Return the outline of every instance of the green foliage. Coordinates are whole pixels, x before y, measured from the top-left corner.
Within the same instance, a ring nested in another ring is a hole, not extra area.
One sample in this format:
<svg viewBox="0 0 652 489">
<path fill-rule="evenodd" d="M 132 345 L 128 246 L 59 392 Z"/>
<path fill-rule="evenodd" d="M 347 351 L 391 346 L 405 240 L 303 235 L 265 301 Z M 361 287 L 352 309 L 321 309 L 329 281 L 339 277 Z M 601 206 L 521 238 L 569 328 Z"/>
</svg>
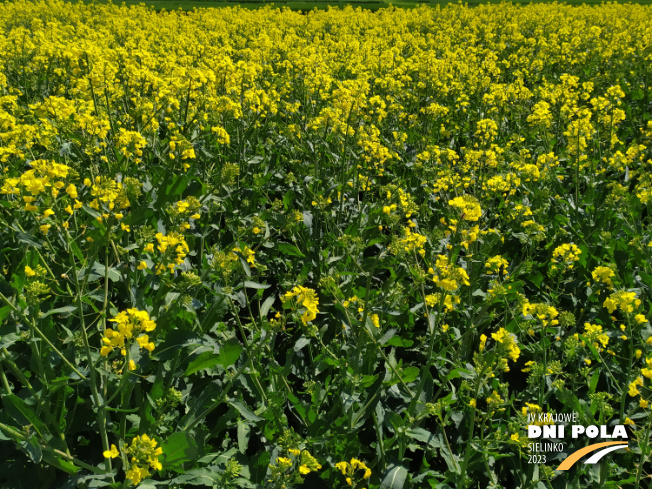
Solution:
<svg viewBox="0 0 652 489">
<path fill-rule="evenodd" d="M 647 66 L 650 60 L 650 8 L 612 4 L 596 8 L 555 5 L 389 9 L 375 13 L 349 8 L 301 15 L 273 9 L 155 13 L 152 9 L 63 3 L 8 2 L 0 7 L 0 170 L 0 486 L 5 487 L 149 487 L 282 488 L 565 487 L 637 485 L 650 476 L 652 329 L 649 324 L 652 280 L 652 137 Z M 528 463 L 527 414 L 577 413 L 580 424 L 627 425 L 630 451 L 562 474 L 554 471 L 565 454 L 551 453 L 546 464 Z"/>
</svg>

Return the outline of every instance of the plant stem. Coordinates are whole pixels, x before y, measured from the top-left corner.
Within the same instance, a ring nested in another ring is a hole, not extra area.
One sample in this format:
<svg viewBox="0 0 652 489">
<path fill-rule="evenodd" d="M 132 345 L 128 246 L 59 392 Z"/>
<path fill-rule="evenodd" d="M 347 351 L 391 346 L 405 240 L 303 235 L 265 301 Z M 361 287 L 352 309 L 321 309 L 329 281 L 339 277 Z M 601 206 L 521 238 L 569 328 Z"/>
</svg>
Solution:
<svg viewBox="0 0 652 489">
<path fill-rule="evenodd" d="M 250 355 L 249 360 L 252 372 L 251 376 L 255 383 L 256 387 L 265 403 L 267 402 L 267 397 L 264 390 L 259 381 L 257 376 L 257 372 L 253 364 L 253 360 L 251 354 L 251 350 L 250 345 L 245 334 L 244 329 L 237 312 L 234 304 L 231 298 L 229 296 L 229 301 L 232 311 L 237 323 L 244 342 L 247 351 Z"/>
<path fill-rule="evenodd" d="M 2 381 L 2 384 L 6 391 L 7 396 L 8 395 L 12 395 L 12 391 L 7 379 L 3 368 L 1 362 L 0 365 L 0 377 Z"/>
<path fill-rule="evenodd" d="M 11 307 L 13 311 L 20 315 L 22 319 L 26 320 L 30 325 L 30 329 L 36 332 L 61 359 L 83 380 L 88 380 L 81 372 L 79 372 L 76 368 L 51 342 L 40 329 L 36 325 L 33 317 L 30 321 L 14 304 L 9 301 L 9 299 L 0 292 L 0 297 L 5 303 Z"/>
<path fill-rule="evenodd" d="M 90 386 L 94 404 L 97 411 L 98 428 L 102 442 L 104 452 L 109 450 L 108 435 L 106 429 L 106 415 L 104 405 L 101 400 L 97 385 L 97 372 L 93 360 L 87 333 L 83 311 L 82 296 L 82 291 L 79 282 L 78 273 L 74 257 L 70 245 L 70 236 L 66 231 L 67 245 L 72 271 L 73 280 L 76 294 L 76 303 L 78 310 L 83 341 L 90 371 Z M 106 458 L 106 474 L 111 473 L 112 469 L 111 458 Z M 115 481 L 113 475 L 111 480 Z"/>
</svg>

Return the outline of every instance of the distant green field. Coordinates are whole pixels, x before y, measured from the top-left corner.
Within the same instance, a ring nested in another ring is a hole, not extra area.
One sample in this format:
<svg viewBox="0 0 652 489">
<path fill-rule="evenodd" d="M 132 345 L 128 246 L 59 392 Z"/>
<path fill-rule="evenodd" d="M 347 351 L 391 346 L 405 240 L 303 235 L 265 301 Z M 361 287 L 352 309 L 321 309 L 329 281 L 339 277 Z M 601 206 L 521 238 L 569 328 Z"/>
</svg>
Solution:
<svg viewBox="0 0 652 489">
<path fill-rule="evenodd" d="M 363 0 L 341 1 L 337 0 L 325 1 L 321 0 L 307 1 L 281 1 L 247 0 L 236 1 L 226 0 L 125 0 L 121 2 L 113 1 L 117 4 L 123 3 L 129 6 L 143 4 L 154 7 L 155 10 L 191 10 L 195 8 L 219 8 L 239 5 L 244 8 L 255 9 L 270 5 L 280 8 L 286 7 L 294 11 L 308 11 L 314 9 L 325 9 L 329 7 L 342 7 L 349 5 L 374 11 L 391 5 L 403 8 L 412 8 L 420 4 L 435 5 L 445 5 L 458 2 L 451 0 L 427 0 L 423 1 L 403 0 L 380 1 L 376 0 Z M 605 0 L 567 0 L 563 3 L 574 5 L 600 5 Z M 504 0 L 468 0 L 463 2 L 471 6 L 476 6 L 482 4 L 497 4 Z M 554 0 L 529 0 L 527 1 L 513 1 L 512 4 L 550 3 Z M 652 0 L 635 0 L 631 2 L 618 2 L 622 3 L 630 3 L 647 5 L 652 4 Z M 89 2 L 108 3 L 108 0 L 83 0 Z"/>
</svg>

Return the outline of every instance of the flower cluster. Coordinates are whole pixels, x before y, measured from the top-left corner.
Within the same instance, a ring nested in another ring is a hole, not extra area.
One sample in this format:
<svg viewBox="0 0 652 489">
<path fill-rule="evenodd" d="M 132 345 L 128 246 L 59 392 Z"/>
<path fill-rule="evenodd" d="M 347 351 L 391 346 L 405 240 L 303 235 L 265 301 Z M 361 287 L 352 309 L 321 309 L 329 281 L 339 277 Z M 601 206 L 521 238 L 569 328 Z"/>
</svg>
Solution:
<svg viewBox="0 0 652 489">
<path fill-rule="evenodd" d="M 103 346 L 100 351 L 101 356 L 107 356 L 116 348 L 120 348 L 122 356 L 127 356 L 127 348 L 131 339 L 135 339 L 140 348 L 145 349 L 152 353 L 155 346 L 149 339 L 148 334 L 140 334 L 154 331 L 156 327 L 155 321 L 151 320 L 148 313 L 134 308 L 119 312 L 115 318 L 108 320 L 117 324 L 115 329 L 107 328 L 102 339 Z M 130 364 L 130 369 L 135 366 Z"/>
<path fill-rule="evenodd" d="M 496 333 L 492 333 L 491 336 L 494 340 L 502 345 L 502 347 L 512 361 L 515 362 L 518 360 L 521 351 L 518 345 L 515 334 L 510 333 L 501 327 Z"/>
<path fill-rule="evenodd" d="M 131 481 L 132 485 L 136 486 L 144 479 L 150 475 L 150 469 L 158 471 L 162 469 L 162 465 L 158 458 L 163 452 L 162 448 L 157 446 L 156 440 L 150 438 L 146 433 L 141 436 L 137 436 L 133 439 L 131 444 L 123 447 L 124 452 L 129 461 L 128 465 L 129 469 L 126 472 L 125 478 Z M 116 458 L 120 456 L 120 452 L 116 446 L 112 444 L 109 450 L 103 452 L 104 457 L 112 459 Z"/>
<path fill-rule="evenodd" d="M 468 274 L 464 268 L 453 265 L 448 257 L 444 255 L 438 255 L 435 264 L 435 269 L 431 268 L 427 272 L 433 275 L 432 281 L 439 287 L 450 292 L 457 290 L 462 285 L 470 286 Z"/>
<path fill-rule="evenodd" d="M 629 292 L 621 290 L 612 294 L 604 300 L 603 306 L 608 309 L 609 313 L 612 314 L 617 309 L 626 314 L 634 312 L 634 310 L 640 306 L 641 302 L 637 297 L 635 292 Z"/>
<path fill-rule="evenodd" d="M 598 266 L 591 272 L 593 280 L 599 283 L 605 284 L 610 290 L 613 289 L 613 279 L 615 276 L 614 270 L 610 267 L 602 266 Z"/>
<path fill-rule="evenodd" d="M 147 145 L 146 139 L 138 131 L 130 131 L 120 128 L 116 138 L 116 145 L 119 149 L 119 151 L 125 158 L 129 159 L 136 155 L 135 162 L 137 164 L 142 162 L 143 150 Z"/>
<path fill-rule="evenodd" d="M 609 342 L 609 336 L 603 332 L 602 326 L 586 322 L 584 325 L 584 330 L 583 337 L 590 342 L 593 347 L 599 352 L 602 352 L 604 348 L 606 348 Z M 575 333 L 575 337 L 579 339 L 579 335 Z M 583 341 L 581 346 L 585 346 Z"/>
<path fill-rule="evenodd" d="M 27 279 L 27 282 L 25 286 L 25 297 L 29 305 L 35 305 L 50 296 L 43 297 L 51 291 L 45 280 L 47 273 L 46 269 L 42 265 L 38 264 L 34 269 L 27 265 L 24 268 L 24 272 Z"/>
<path fill-rule="evenodd" d="M 508 274 L 507 269 L 510 263 L 500 255 L 497 255 L 493 257 L 488 259 L 485 264 L 486 272 L 487 275 L 498 275 L 502 272 L 502 276 Z"/>
<path fill-rule="evenodd" d="M 444 309 L 444 312 L 448 313 L 454 311 L 456 304 L 460 304 L 461 300 L 459 295 L 436 293 L 432 294 L 425 295 L 425 301 L 428 306 L 431 307 L 443 305 Z"/>
<path fill-rule="evenodd" d="M 77 200 L 78 193 L 75 185 L 71 183 L 66 184 L 66 179 L 76 177 L 77 173 L 66 165 L 44 160 L 35 160 L 30 163 L 31 169 L 24 172 L 19 178 L 6 178 L 0 187 L 0 194 L 22 196 L 23 210 L 31 213 L 39 223 L 39 231 L 46 236 L 55 222 L 57 205 L 57 198 L 63 188 L 70 199 L 66 198 L 61 207 L 65 206 L 65 211 L 72 215 L 73 209 L 79 209 L 83 204 Z M 62 226 L 67 229 L 69 225 L 65 221 Z"/>
<path fill-rule="evenodd" d="M 178 227 L 180 231 L 185 231 L 191 228 L 190 227 L 189 220 L 195 220 L 201 217 L 199 213 L 201 206 L 200 201 L 195 197 L 191 196 L 184 200 L 179 201 L 171 205 L 167 210 L 174 225 Z"/>
<path fill-rule="evenodd" d="M 178 232 L 174 231 L 166 235 L 160 233 L 156 233 L 155 238 L 158 244 L 157 249 L 162 255 L 160 259 L 160 263 L 156 266 L 156 274 L 160 274 L 167 269 L 173 271 L 177 265 L 183 264 L 185 258 L 189 252 L 189 247 L 183 235 Z M 154 245 L 150 243 L 145 247 L 145 251 L 150 252 L 154 252 Z"/>
<path fill-rule="evenodd" d="M 250 266 L 255 266 L 255 252 L 247 246 L 245 245 L 241 247 L 236 247 L 232 249 L 231 255 L 233 255 L 237 261 L 238 255 L 241 255 L 246 261 Z"/>
<path fill-rule="evenodd" d="M 288 487 L 293 484 L 299 484 L 303 482 L 303 476 L 315 471 L 321 470 L 322 466 L 317 460 L 308 450 L 301 450 L 294 448 L 288 448 L 288 456 L 277 457 L 275 463 L 270 463 L 270 477 L 268 481 L 272 483 L 280 483 L 282 487 Z"/>
<path fill-rule="evenodd" d="M 91 196 L 95 198 L 88 205 L 95 210 L 101 210 L 102 207 L 112 211 L 115 209 L 125 209 L 131 206 L 127 193 L 127 190 L 122 183 L 110 178 L 96 176 L 93 185 L 88 178 L 84 180 L 84 186 L 91 186 Z"/>
<path fill-rule="evenodd" d="M 539 320 L 545 326 L 551 325 L 555 326 L 559 324 L 559 322 L 556 318 L 559 314 L 556 308 L 547 304 L 541 303 L 530 303 L 526 301 L 522 307 L 522 312 L 524 316 L 532 316 Z"/>
<path fill-rule="evenodd" d="M 55 197 L 59 194 L 59 190 L 67 186 L 64 181 L 72 171 L 70 167 L 56 162 L 43 160 L 35 160 L 30 163 L 32 169 L 25 171 L 19 178 L 6 178 L 0 190 L 0 194 L 19 195 L 28 194 L 35 197 L 49 189 L 52 196 Z M 30 203 L 33 201 L 24 201 Z M 26 208 L 26 210 L 36 210 L 30 209 Z"/>
<path fill-rule="evenodd" d="M 228 278 L 240 265 L 240 260 L 243 259 L 249 266 L 253 267 L 256 265 L 255 258 L 255 252 L 246 245 L 242 245 L 233 248 L 229 251 L 217 249 L 219 247 L 213 247 L 212 251 L 211 266 L 215 272 L 219 273 L 224 279 Z"/>
<path fill-rule="evenodd" d="M 555 248 L 551 262 L 552 263 L 551 270 L 557 270 L 557 264 L 561 264 L 564 268 L 573 269 L 575 262 L 579 261 L 582 251 L 574 244 L 563 244 Z"/>
<path fill-rule="evenodd" d="M 370 478 L 372 473 L 368 466 L 363 462 L 353 457 L 350 462 L 342 461 L 335 464 L 335 466 L 345 478 L 347 485 L 357 488 L 358 484 L 362 483 Z"/>
<path fill-rule="evenodd" d="M 449 206 L 457 209 L 460 214 L 461 219 L 468 221 L 478 221 L 482 214 L 482 210 L 478 199 L 470 195 L 464 195 L 448 201 Z"/>
<path fill-rule="evenodd" d="M 403 237 L 397 239 L 391 243 L 389 247 L 391 252 L 395 255 L 409 254 L 415 252 L 419 253 L 419 255 L 424 256 L 425 255 L 425 251 L 424 247 L 427 241 L 426 236 L 420 234 L 412 231 L 409 226 L 408 227 L 403 228 Z"/>
<path fill-rule="evenodd" d="M 301 316 L 301 320 L 304 325 L 313 320 L 314 320 L 319 312 L 318 306 L 319 302 L 316 292 L 312 289 L 300 286 L 295 286 L 292 290 L 283 295 L 282 299 L 284 302 L 289 300 L 295 298 L 298 303 L 306 309 Z"/>
<path fill-rule="evenodd" d="M 293 457 L 299 457 L 299 473 L 302 475 L 306 475 L 313 471 L 319 471 L 322 467 L 320 463 L 306 450 L 301 450 L 289 448 L 288 450 Z"/>
<path fill-rule="evenodd" d="M 149 476 L 149 469 L 158 471 L 162 469 L 162 465 L 157 458 L 163 453 L 162 447 L 157 447 L 157 443 L 154 439 L 150 439 L 146 433 L 141 436 L 137 436 L 133 439 L 131 444 L 125 448 L 125 452 L 130 459 L 130 468 L 126 473 L 125 478 L 131 480 L 133 485 L 137 485 L 140 481 Z"/>
</svg>

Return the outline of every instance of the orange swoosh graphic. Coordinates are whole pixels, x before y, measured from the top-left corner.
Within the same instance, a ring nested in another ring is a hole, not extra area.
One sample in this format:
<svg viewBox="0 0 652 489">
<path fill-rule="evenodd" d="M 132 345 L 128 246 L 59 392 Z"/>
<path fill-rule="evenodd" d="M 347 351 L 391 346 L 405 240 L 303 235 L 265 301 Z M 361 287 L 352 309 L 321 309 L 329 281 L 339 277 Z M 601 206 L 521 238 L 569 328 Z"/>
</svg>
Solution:
<svg viewBox="0 0 652 489">
<path fill-rule="evenodd" d="M 563 471 L 567 470 L 576 462 L 585 455 L 600 448 L 619 444 L 623 444 L 626 442 L 621 441 L 617 442 L 604 442 L 590 445 L 578 450 L 574 452 L 568 457 L 558 466 L 556 470 Z"/>
</svg>

